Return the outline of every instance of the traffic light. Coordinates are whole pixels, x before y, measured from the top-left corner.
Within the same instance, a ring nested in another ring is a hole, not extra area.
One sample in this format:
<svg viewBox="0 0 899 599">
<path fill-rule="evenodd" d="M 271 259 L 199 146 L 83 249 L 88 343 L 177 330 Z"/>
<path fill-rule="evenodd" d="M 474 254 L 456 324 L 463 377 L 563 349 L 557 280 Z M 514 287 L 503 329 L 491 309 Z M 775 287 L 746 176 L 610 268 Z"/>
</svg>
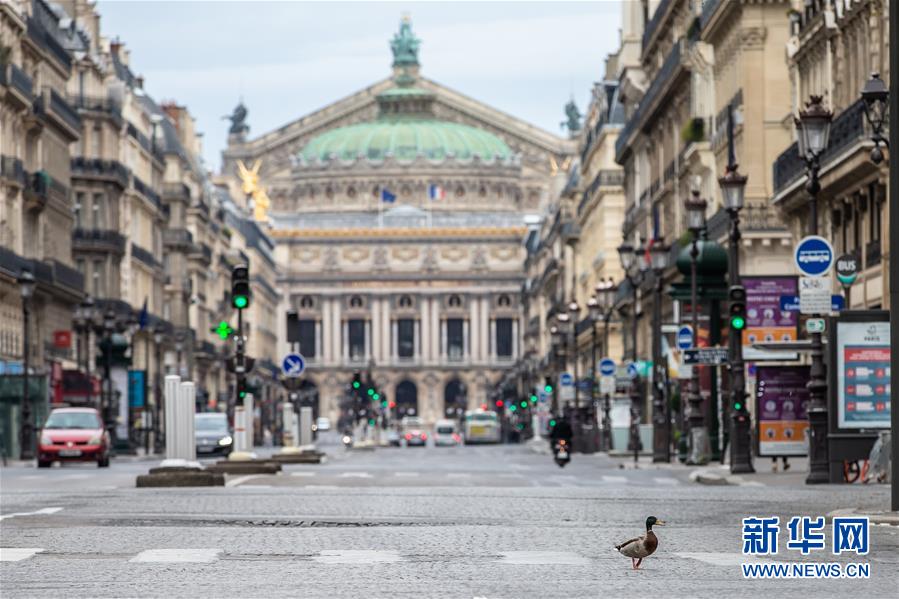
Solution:
<svg viewBox="0 0 899 599">
<path fill-rule="evenodd" d="M 357 392 L 361 387 L 361 375 L 359 372 L 355 372 L 353 376 L 352 385 L 352 389 Z"/>
<path fill-rule="evenodd" d="M 529 399 L 532 404 L 536 404 L 538 402 L 538 398 L 537 395 L 532 394 Z"/>
<path fill-rule="evenodd" d="M 287 327 L 287 341 L 291 344 L 300 342 L 300 326 L 298 313 L 294 310 L 287 311 L 287 319 L 286 323 Z"/>
<path fill-rule="evenodd" d="M 546 375 L 545 380 L 544 390 L 547 394 L 551 394 L 553 391 L 552 378 Z"/>
<path fill-rule="evenodd" d="M 232 268 L 232 287 L 231 296 L 232 306 L 238 310 L 242 310 L 249 307 L 251 295 L 249 281 L 249 270 L 247 265 L 238 265 Z"/>
<path fill-rule="evenodd" d="M 505 405 L 504 404 L 503 400 L 499 399 L 501 400 L 496 400 L 495 404 L 497 408 L 501 408 Z"/>
<path fill-rule="evenodd" d="M 246 379 L 242 376 L 237 377 L 237 396 L 239 400 L 243 400 L 247 394 L 247 390 Z"/>
<path fill-rule="evenodd" d="M 742 331 L 746 326 L 746 291 L 744 287 L 739 285 L 730 286 L 729 293 L 729 303 L 730 325 L 734 331 Z"/>
</svg>

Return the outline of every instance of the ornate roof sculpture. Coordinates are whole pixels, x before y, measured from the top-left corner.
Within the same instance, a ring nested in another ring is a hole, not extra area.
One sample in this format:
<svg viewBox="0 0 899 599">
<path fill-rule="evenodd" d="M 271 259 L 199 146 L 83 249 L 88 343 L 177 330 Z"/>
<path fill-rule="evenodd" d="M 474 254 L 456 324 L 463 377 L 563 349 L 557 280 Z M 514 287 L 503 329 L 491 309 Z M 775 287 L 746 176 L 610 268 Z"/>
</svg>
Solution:
<svg viewBox="0 0 899 599">
<path fill-rule="evenodd" d="M 469 162 L 476 160 L 489 164 L 516 165 L 518 161 L 514 153 L 502 139 L 486 130 L 437 118 L 434 111 L 435 93 L 416 86 L 418 75 L 418 49 L 420 41 L 413 35 L 409 18 L 405 16 L 391 43 L 394 71 L 393 86 L 377 95 L 379 112 L 376 120 L 332 129 L 312 138 L 299 153 L 297 163 L 302 167 L 324 166 L 334 161 L 347 166 L 361 159 L 376 164 L 392 159 L 401 162 L 410 162 L 421 158 L 438 165 L 447 161 Z"/>
</svg>

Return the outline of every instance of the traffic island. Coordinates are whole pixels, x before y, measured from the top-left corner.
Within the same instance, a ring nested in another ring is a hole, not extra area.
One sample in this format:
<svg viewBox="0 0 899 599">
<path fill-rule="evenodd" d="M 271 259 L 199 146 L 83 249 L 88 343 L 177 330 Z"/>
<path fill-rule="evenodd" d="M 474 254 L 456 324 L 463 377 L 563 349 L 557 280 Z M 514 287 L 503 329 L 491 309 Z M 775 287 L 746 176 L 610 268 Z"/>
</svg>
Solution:
<svg viewBox="0 0 899 599">
<path fill-rule="evenodd" d="M 271 460 L 250 459 L 248 460 L 222 460 L 214 464 L 207 466 L 206 470 L 214 473 L 229 474 L 278 474 L 281 470 L 281 464 Z"/>
<path fill-rule="evenodd" d="M 223 474 L 196 467 L 182 466 L 160 467 L 152 468 L 147 475 L 139 475 L 136 480 L 136 488 L 164 487 L 201 487 L 224 486 L 225 482 Z"/>
<path fill-rule="evenodd" d="M 317 464 L 325 461 L 325 454 L 313 448 L 305 447 L 284 447 L 282 451 L 272 456 L 272 460 L 278 463 L 297 464 Z"/>
</svg>

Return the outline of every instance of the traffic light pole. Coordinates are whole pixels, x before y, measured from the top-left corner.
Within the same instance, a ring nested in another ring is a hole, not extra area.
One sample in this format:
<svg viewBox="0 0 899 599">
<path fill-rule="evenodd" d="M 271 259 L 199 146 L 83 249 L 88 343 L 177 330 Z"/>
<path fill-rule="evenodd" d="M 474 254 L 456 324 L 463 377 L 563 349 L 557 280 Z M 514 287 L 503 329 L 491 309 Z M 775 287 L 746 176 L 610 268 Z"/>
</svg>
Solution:
<svg viewBox="0 0 899 599">
<path fill-rule="evenodd" d="M 742 348 L 742 327 L 734 327 L 732 319 L 729 333 L 731 393 L 730 434 L 730 471 L 735 474 L 754 472 L 751 450 L 750 419 L 746 403 L 745 382 L 745 371 Z M 739 245 L 741 237 L 739 226 L 739 210 L 728 210 L 731 221 L 729 249 L 730 255 L 729 280 L 732 300 L 736 289 L 742 297 L 736 300 L 745 300 L 745 290 L 740 286 L 739 265 Z M 738 316 L 744 319 L 742 322 L 745 327 L 745 302 Z"/>
</svg>

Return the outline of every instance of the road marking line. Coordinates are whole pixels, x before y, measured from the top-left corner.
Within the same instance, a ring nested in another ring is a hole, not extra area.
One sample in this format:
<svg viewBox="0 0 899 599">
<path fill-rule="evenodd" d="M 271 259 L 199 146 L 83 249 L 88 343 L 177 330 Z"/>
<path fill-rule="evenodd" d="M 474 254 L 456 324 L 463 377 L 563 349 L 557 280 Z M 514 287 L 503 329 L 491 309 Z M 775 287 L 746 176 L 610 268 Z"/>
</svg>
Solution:
<svg viewBox="0 0 899 599">
<path fill-rule="evenodd" d="M 304 485 L 304 488 L 309 489 L 318 489 L 333 490 L 337 490 L 342 488 L 336 485 Z"/>
<path fill-rule="evenodd" d="M 74 480 L 85 479 L 89 478 L 89 475 L 85 474 L 71 474 L 67 475 L 61 476 L 55 480 Z"/>
<path fill-rule="evenodd" d="M 27 512 L 15 513 L 0 515 L 0 521 L 4 520 L 4 519 L 22 516 L 39 515 L 45 515 L 54 514 L 62 510 L 62 507 L 47 507 L 49 508 L 44 508 L 31 512 Z"/>
<path fill-rule="evenodd" d="M 420 473 L 416 472 L 396 472 L 395 475 L 397 477 L 418 477 Z"/>
<path fill-rule="evenodd" d="M 194 549 L 181 548 L 177 549 L 155 549 L 142 551 L 128 562 L 182 563 L 211 563 L 218 560 L 218 555 L 223 550 L 217 549 Z"/>
<path fill-rule="evenodd" d="M 681 553 L 677 552 L 673 554 L 679 557 L 701 561 L 708 564 L 718 566 L 737 566 L 751 559 L 757 559 L 753 556 L 736 553 L 702 552 L 689 552 Z"/>
<path fill-rule="evenodd" d="M 468 473 L 447 473 L 446 477 L 449 478 L 470 478 L 472 474 Z"/>
<path fill-rule="evenodd" d="M 501 473 L 498 477 L 505 478 L 524 478 L 524 475 L 520 473 Z"/>
<path fill-rule="evenodd" d="M 255 478 L 261 475 L 257 474 L 253 474 L 249 475 L 245 475 L 236 477 L 227 481 L 225 487 L 235 487 L 240 485 L 244 482 Z"/>
<path fill-rule="evenodd" d="M 316 476 L 317 472 L 307 471 L 301 471 L 299 472 L 293 472 L 292 471 L 291 476 L 298 477 L 312 477 Z"/>
<path fill-rule="evenodd" d="M 498 562 L 509 565 L 588 565 L 590 560 L 576 553 L 559 551 L 508 551 L 501 553 L 502 557 Z"/>
<path fill-rule="evenodd" d="M 601 478 L 603 482 L 613 484 L 627 484 L 628 480 L 626 477 L 621 476 L 607 475 L 603 475 Z"/>
<path fill-rule="evenodd" d="M 655 477 L 653 479 L 655 483 L 660 485 L 675 486 L 679 485 L 681 483 L 676 479 L 668 477 Z"/>
<path fill-rule="evenodd" d="M 371 474 L 367 472 L 345 472 L 340 474 L 340 478 L 372 478 Z"/>
<path fill-rule="evenodd" d="M 375 550 L 322 550 L 319 555 L 312 558 L 315 562 L 334 564 L 362 564 L 385 563 L 395 563 L 403 560 L 397 551 Z"/>
<path fill-rule="evenodd" d="M 0 562 L 8 562 L 21 561 L 29 558 L 45 550 L 41 548 L 0 548 Z"/>
<path fill-rule="evenodd" d="M 241 485 L 235 488 L 242 489 L 267 489 L 272 488 L 272 485 L 260 485 L 251 484 L 247 485 Z"/>
</svg>

